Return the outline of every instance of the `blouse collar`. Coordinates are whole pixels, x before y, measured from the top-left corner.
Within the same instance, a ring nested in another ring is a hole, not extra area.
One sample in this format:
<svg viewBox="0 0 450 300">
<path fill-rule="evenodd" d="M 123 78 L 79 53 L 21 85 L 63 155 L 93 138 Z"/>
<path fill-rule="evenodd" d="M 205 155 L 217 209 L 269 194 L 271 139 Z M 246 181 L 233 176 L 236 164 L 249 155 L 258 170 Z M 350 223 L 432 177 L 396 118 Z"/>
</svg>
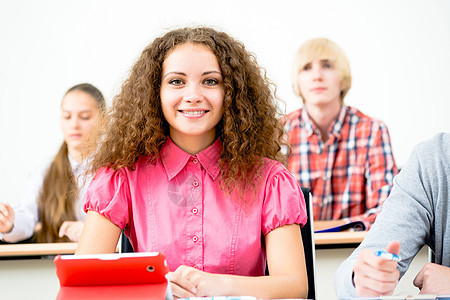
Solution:
<svg viewBox="0 0 450 300">
<path fill-rule="evenodd" d="M 220 171 L 219 162 L 220 154 L 222 147 L 221 141 L 217 139 L 213 144 L 195 155 L 192 155 L 186 152 L 179 147 L 168 137 L 165 144 L 162 146 L 160 154 L 162 163 L 167 173 L 169 180 L 173 178 L 185 167 L 188 162 L 197 160 L 213 180 L 216 180 Z"/>
</svg>

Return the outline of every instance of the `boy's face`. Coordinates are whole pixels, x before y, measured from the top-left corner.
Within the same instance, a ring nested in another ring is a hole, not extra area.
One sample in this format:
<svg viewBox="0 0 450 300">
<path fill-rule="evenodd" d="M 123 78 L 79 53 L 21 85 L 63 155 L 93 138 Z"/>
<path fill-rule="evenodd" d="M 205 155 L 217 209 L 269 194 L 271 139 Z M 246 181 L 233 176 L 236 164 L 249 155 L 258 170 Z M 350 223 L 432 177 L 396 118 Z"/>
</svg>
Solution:
<svg viewBox="0 0 450 300">
<path fill-rule="evenodd" d="M 314 60 L 304 66 L 302 70 L 300 70 L 297 77 L 299 89 L 305 104 L 312 105 L 321 106 L 336 102 L 340 103 L 341 85 L 341 76 L 335 68 L 334 62 L 324 59 L 319 60 Z"/>
</svg>

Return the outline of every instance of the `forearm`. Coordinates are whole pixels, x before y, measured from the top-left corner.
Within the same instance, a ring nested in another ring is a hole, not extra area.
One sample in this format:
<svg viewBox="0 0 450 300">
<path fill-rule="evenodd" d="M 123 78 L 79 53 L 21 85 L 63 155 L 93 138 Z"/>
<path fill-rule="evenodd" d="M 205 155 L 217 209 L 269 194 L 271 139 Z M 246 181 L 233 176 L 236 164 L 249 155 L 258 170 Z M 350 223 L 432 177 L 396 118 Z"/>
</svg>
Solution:
<svg viewBox="0 0 450 300">
<path fill-rule="evenodd" d="M 110 253 L 114 253 L 117 245 L 121 230 L 118 226 L 114 224 L 108 219 L 94 211 L 88 211 L 86 220 L 77 249 L 75 254 L 89 254 Z"/>
<path fill-rule="evenodd" d="M 13 243 L 28 239 L 33 236 L 35 226 L 37 222 L 36 218 L 30 213 L 27 213 L 27 211 L 21 210 L 16 211 L 12 229 L 7 233 L 2 234 L 1 237 L 2 241 Z"/>
<path fill-rule="evenodd" d="M 251 277 L 231 275 L 219 275 L 223 276 L 224 288 L 226 289 L 223 294 L 231 296 L 248 295 L 266 299 L 287 298 L 306 298 L 308 293 L 307 278 L 302 278 L 296 275 L 287 274 L 285 275 L 276 275 L 256 277 Z"/>
</svg>

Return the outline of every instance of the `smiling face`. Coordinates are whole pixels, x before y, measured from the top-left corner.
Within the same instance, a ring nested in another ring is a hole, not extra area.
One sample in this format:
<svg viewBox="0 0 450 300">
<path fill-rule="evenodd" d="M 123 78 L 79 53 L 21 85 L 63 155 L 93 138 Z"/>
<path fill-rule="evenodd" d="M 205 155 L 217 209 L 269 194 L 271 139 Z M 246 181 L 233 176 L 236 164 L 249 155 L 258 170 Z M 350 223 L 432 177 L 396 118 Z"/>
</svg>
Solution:
<svg viewBox="0 0 450 300">
<path fill-rule="evenodd" d="M 340 103 L 341 87 L 341 77 L 334 65 L 331 61 L 324 59 L 322 60 L 315 60 L 309 63 L 307 63 L 299 73 L 297 78 L 299 90 L 306 105 L 322 106 L 325 105 Z"/>
<path fill-rule="evenodd" d="M 62 102 L 61 109 L 61 127 L 64 137 L 64 139 L 68 146 L 69 154 L 74 158 L 78 157 L 83 145 L 85 142 L 89 132 L 95 125 L 98 119 L 99 113 L 96 100 L 89 94 L 79 90 L 75 90 L 65 95 Z"/>
<path fill-rule="evenodd" d="M 175 143 L 190 154 L 195 154 L 206 148 L 214 142 L 216 133 L 216 126 L 222 118 L 223 110 L 224 91 L 222 74 L 216 57 L 207 47 L 197 44 L 186 43 L 177 47 L 168 55 L 163 64 L 160 95 L 163 114 L 170 127 L 170 137 Z"/>
</svg>

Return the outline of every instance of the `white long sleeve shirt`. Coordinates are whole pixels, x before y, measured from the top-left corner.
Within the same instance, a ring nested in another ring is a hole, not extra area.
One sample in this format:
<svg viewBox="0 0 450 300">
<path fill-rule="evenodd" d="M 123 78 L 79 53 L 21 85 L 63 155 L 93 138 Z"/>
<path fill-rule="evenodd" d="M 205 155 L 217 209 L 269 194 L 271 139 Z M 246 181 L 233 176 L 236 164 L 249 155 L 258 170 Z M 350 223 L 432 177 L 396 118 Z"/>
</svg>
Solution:
<svg viewBox="0 0 450 300">
<path fill-rule="evenodd" d="M 18 204 L 13 206 L 15 213 L 14 225 L 12 230 L 8 233 L 0 233 L 0 240 L 13 243 L 30 238 L 33 234 L 35 226 L 39 220 L 38 204 L 37 201 L 42 188 L 43 181 L 46 174 L 51 163 L 51 160 L 30 174 L 21 200 Z M 91 180 L 90 176 L 87 178 L 79 175 L 83 173 L 86 167 L 86 161 L 81 164 L 69 156 L 68 156 L 74 176 L 78 183 L 79 192 L 76 205 L 75 203 L 77 220 L 84 221 L 86 217 L 86 213 L 82 210 L 82 200 Z"/>
</svg>

